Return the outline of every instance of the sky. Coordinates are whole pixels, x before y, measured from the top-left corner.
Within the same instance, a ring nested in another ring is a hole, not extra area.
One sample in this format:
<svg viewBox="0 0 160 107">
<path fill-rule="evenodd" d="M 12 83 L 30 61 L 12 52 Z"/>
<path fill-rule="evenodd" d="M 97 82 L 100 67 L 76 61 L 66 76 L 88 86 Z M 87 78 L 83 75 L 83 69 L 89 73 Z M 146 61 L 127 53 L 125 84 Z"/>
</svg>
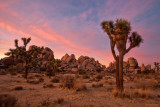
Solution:
<svg viewBox="0 0 160 107">
<path fill-rule="evenodd" d="M 4 53 L 6 53 L 10 48 L 14 48 L 14 39 L 19 39 L 19 40 L 23 37 L 31 37 L 31 41 L 29 45 L 33 45 L 49 47 L 53 50 L 55 58 L 61 58 L 65 53 L 71 54 L 75 54 L 76 58 L 77 58 L 81 55 L 93 57 L 100 62 L 108 67 L 108 64 L 114 60 L 111 52 L 109 39 L 105 32 L 101 29 L 100 23 L 105 20 L 111 20 L 115 21 L 116 19 L 121 18 L 126 19 L 131 22 L 132 31 L 136 31 L 141 35 L 144 40 L 140 47 L 132 49 L 124 58 L 125 61 L 130 57 L 136 58 L 140 66 L 142 63 L 147 64 L 153 64 L 155 61 L 160 62 L 160 0 L 0 0 L 0 58 L 5 57 Z M 22 42 L 19 43 L 22 44 Z"/>
</svg>

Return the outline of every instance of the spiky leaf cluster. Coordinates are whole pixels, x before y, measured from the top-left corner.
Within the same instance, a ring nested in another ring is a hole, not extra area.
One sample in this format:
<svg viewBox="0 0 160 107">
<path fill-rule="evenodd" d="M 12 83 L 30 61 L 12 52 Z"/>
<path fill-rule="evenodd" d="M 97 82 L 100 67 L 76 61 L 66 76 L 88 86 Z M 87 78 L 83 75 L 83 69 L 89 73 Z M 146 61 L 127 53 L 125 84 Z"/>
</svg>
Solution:
<svg viewBox="0 0 160 107">
<path fill-rule="evenodd" d="M 129 42 L 132 47 L 136 47 L 137 45 L 137 48 L 140 44 L 141 42 L 142 44 L 143 40 L 141 36 L 142 35 L 140 35 L 136 32 L 132 32 L 131 36 L 129 38 Z"/>
</svg>

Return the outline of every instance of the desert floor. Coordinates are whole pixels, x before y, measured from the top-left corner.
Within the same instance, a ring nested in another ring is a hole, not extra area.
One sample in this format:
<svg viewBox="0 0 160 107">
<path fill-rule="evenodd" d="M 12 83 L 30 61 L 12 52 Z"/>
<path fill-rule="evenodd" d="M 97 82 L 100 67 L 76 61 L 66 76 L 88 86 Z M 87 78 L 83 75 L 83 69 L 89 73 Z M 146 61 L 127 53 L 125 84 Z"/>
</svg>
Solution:
<svg viewBox="0 0 160 107">
<path fill-rule="evenodd" d="M 9 74 L 4 75 L 0 75 L 0 94 L 9 94 L 14 96 L 18 99 L 17 104 L 17 106 L 24 107 L 39 107 L 43 106 L 56 107 L 107 107 L 160 107 L 160 74 L 154 74 L 142 75 L 142 74 L 131 76 L 133 75 L 125 75 L 124 78 L 124 88 L 125 86 L 124 96 L 120 98 L 116 93 L 115 87 L 115 74 L 105 74 L 100 73 L 100 74 L 96 73 L 91 75 L 92 74 L 84 74 L 82 75 L 76 74 L 77 79 L 75 83 L 82 87 L 82 84 L 86 86 L 87 90 L 83 90 L 77 91 L 74 89 L 60 88 L 61 81 L 57 83 L 52 82 L 50 81 L 54 78 L 49 79 L 49 77 L 44 74 L 34 73 L 30 73 L 28 78 L 36 81 L 40 78 L 44 78 L 44 81 L 34 84 L 26 82 L 28 81 L 22 77 L 22 74 L 13 75 Z M 61 80 L 64 74 L 57 74 L 56 77 Z M 101 75 L 103 79 L 96 77 L 98 75 Z M 21 87 L 24 89 L 14 89 L 17 87 Z M 93 86 L 94 83 L 97 86 Z"/>
</svg>

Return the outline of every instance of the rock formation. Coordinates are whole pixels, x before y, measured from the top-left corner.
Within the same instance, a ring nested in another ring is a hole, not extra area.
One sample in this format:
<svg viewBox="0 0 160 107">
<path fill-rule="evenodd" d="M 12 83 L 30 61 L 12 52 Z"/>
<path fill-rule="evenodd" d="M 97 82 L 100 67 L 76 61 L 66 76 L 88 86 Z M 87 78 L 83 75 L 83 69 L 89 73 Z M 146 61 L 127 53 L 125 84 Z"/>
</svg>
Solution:
<svg viewBox="0 0 160 107">
<path fill-rule="evenodd" d="M 61 59 L 61 69 L 66 70 L 75 71 L 73 72 L 81 70 L 90 71 L 104 71 L 105 69 L 105 67 L 101 65 L 97 60 L 96 62 L 94 58 L 91 58 L 87 56 L 80 56 L 77 61 L 74 54 L 68 55 L 69 54 L 65 54 Z"/>
<path fill-rule="evenodd" d="M 138 63 L 136 59 L 132 57 L 128 58 L 128 61 L 127 62 L 129 67 L 129 71 L 134 71 L 134 69 L 138 68 Z"/>
</svg>

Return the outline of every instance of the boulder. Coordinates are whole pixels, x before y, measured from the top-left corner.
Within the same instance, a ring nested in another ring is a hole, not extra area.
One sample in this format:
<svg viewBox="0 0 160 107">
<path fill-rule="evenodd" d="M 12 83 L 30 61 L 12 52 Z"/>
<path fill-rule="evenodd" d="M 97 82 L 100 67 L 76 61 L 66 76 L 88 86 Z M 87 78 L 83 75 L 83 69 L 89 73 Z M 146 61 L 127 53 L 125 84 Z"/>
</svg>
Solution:
<svg viewBox="0 0 160 107">
<path fill-rule="evenodd" d="M 46 48 L 42 50 L 42 55 L 41 55 L 43 59 L 43 60 L 48 61 L 54 60 L 54 56 L 53 52 L 50 48 L 46 47 Z"/>
<path fill-rule="evenodd" d="M 8 66 L 15 64 L 12 62 L 14 62 L 12 58 L 8 57 L 4 57 L 6 58 L 3 58 L 1 62 L 3 66 L 4 65 L 6 67 L 10 67 Z"/>
<path fill-rule="evenodd" d="M 61 58 L 61 61 L 66 61 L 66 60 L 69 56 L 70 55 L 66 54 Z"/>
<path fill-rule="evenodd" d="M 81 56 L 78 58 L 78 62 L 82 64 L 85 60 L 86 58 L 84 56 Z"/>
<path fill-rule="evenodd" d="M 89 62 L 89 60 L 87 59 L 82 63 L 82 67 L 86 67 L 86 66 Z"/>
<path fill-rule="evenodd" d="M 66 62 L 75 62 L 76 61 L 75 56 L 76 55 L 72 54 L 68 57 L 67 56 Z"/>
<path fill-rule="evenodd" d="M 71 71 L 76 72 L 78 72 L 78 68 L 72 68 Z"/>
<path fill-rule="evenodd" d="M 146 69 L 145 65 L 143 63 L 141 67 L 141 72 L 144 72 Z"/>
<path fill-rule="evenodd" d="M 151 64 L 148 64 L 146 67 L 147 70 L 151 70 Z"/>
<path fill-rule="evenodd" d="M 134 69 L 138 67 L 138 63 L 136 59 L 132 57 L 128 58 L 128 61 L 127 61 L 129 65 L 129 69 Z"/>
<path fill-rule="evenodd" d="M 96 71 L 96 69 L 94 65 L 90 63 L 88 63 L 86 67 L 87 70 L 92 71 Z"/>
</svg>

